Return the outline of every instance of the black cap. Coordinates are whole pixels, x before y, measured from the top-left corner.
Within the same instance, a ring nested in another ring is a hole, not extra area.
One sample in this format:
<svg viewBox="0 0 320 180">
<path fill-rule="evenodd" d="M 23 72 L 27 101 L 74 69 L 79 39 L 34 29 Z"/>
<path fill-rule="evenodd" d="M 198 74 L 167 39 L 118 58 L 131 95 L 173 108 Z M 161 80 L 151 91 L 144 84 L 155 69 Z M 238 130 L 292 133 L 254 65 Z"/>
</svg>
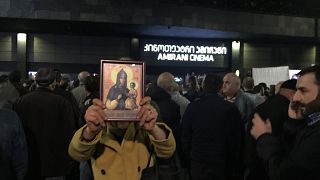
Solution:
<svg viewBox="0 0 320 180">
<path fill-rule="evenodd" d="M 56 77 L 56 73 L 51 69 L 47 68 L 39 68 L 35 76 L 35 79 L 38 85 L 43 86 L 48 86 L 53 83 Z"/>
<path fill-rule="evenodd" d="M 297 80 L 295 79 L 289 79 L 291 80 L 284 81 L 280 87 L 280 88 L 284 88 L 294 90 L 296 90 L 296 86 Z"/>
</svg>

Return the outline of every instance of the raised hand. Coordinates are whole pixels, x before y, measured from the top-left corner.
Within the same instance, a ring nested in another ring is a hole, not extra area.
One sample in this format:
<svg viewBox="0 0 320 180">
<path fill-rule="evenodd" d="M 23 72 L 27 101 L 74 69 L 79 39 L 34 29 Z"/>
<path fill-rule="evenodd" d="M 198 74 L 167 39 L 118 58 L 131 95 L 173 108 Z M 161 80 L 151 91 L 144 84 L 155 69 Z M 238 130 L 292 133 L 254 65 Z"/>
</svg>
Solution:
<svg viewBox="0 0 320 180">
<path fill-rule="evenodd" d="M 268 118 L 265 123 L 262 119 L 257 112 L 256 114 L 255 112 L 254 117 L 252 121 L 253 123 L 253 127 L 252 127 L 250 132 L 252 136 L 256 139 L 258 139 L 262 134 L 267 133 L 271 133 L 272 131 L 271 123 Z"/>
<path fill-rule="evenodd" d="M 106 123 L 107 117 L 104 111 L 102 111 L 106 108 L 102 101 L 98 99 L 94 99 L 93 101 L 93 105 L 90 106 L 87 110 L 85 114 L 85 118 L 87 127 L 84 131 L 83 133 L 83 137 L 88 140 L 91 139 L 104 128 L 106 127 Z"/>
<path fill-rule="evenodd" d="M 303 119 L 303 115 L 302 114 L 305 109 L 306 108 L 303 108 L 301 103 L 300 102 L 292 101 L 291 101 L 289 105 L 288 112 L 288 116 L 293 119 Z"/>
<path fill-rule="evenodd" d="M 149 131 L 153 130 L 153 129 L 155 126 L 158 115 L 158 114 L 154 107 L 150 104 L 151 100 L 151 98 L 149 97 L 145 97 L 141 100 L 140 104 L 141 108 L 137 115 L 140 120 L 139 125 L 145 129 L 145 130 Z"/>
</svg>

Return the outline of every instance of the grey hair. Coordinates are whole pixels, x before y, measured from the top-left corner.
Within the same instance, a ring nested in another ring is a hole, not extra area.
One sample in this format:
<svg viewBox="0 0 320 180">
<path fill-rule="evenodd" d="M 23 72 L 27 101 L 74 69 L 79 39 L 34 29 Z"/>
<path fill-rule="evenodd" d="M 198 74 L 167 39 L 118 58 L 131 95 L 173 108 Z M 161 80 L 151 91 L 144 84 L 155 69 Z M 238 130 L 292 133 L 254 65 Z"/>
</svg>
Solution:
<svg viewBox="0 0 320 180">
<path fill-rule="evenodd" d="M 157 86 L 162 88 L 168 92 L 172 91 L 172 89 L 175 85 L 176 81 L 175 83 L 174 78 L 172 74 L 168 72 L 165 72 L 160 74 L 157 80 Z"/>
</svg>

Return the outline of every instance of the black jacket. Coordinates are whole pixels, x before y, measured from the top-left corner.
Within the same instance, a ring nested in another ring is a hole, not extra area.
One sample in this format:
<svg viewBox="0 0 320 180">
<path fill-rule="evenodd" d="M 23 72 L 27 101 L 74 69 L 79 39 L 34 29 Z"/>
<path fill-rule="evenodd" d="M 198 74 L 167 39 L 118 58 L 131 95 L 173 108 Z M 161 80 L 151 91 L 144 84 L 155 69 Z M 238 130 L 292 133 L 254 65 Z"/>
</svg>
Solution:
<svg viewBox="0 0 320 180">
<path fill-rule="evenodd" d="M 79 105 L 76 100 L 72 93 L 63 89 L 60 87 L 56 87 L 53 92 L 57 94 L 62 96 L 68 100 L 69 100 L 69 101 L 72 106 L 73 111 L 74 115 L 74 117 L 77 121 L 78 120 L 80 116 Z M 77 123 L 76 126 L 78 128 L 80 128 L 79 124 L 76 122 Z"/>
<path fill-rule="evenodd" d="M 223 98 L 216 94 L 203 96 L 200 100 L 190 103 L 186 110 L 182 120 L 182 146 L 185 152 L 189 155 L 192 168 L 192 161 L 207 163 L 209 168 L 213 169 L 223 169 L 222 171 L 216 172 L 219 177 L 226 177 L 223 179 L 243 179 L 241 172 L 242 166 L 242 148 L 244 129 L 243 121 L 241 120 L 241 116 L 239 111 L 235 105 L 222 99 Z"/>
<path fill-rule="evenodd" d="M 271 180 L 311 180 L 320 179 L 320 172 L 319 174 L 320 166 L 320 122 L 318 122 L 309 126 L 305 122 L 303 127 L 297 132 L 291 146 L 289 149 L 283 146 L 287 143 L 283 142 L 278 138 L 270 134 L 265 134 L 259 137 L 257 141 L 257 151 L 260 158 L 262 158 L 266 165 L 267 172 Z"/>
<path fill-rule="evenodd" d="M 272 129 L 272 134 L 277 137 L 282 138 L 284 135 L 283 130 L 284 126 L 284 122 L 289 119 L 288 114 L 288 108 L 290 101 L 285 97 L 279 94 L 276 95 L 269 98 L 263 103 L 256 107 L 256 111 L 264 120 L 269 119 L 271 123 Z M 244 160 L 249 173 L 247 175 L 246 180 L 256 180 L 254 179 L 269 180 L 263 163 L 261 159 L 257 156 L 256 149 L 256 140 L 250 135 L 250 131 L 252 127 L 252 120 L 249 120 L 245 141 Z"/>
<path fill-rule="evenodd" d="M 268 117 L 270 121 L 272 126 L 272 134 L 276 136 L 280 136 L 283 132 L 283 127 L 284 121 L 288 119 L 288 109 L 290 101 L 284 96 L 278 94 L 269 98 L 263 103 L 258 106 L 257 106 L 256 110 L 262 118 L 266 120 Z"/>
<path fill-rule="evenodd" d="M 68 100 L 60 95 L 58 95 L 46 88 L 38 88 L 38 89 L 19 98 L 15 104 L 14 109 L 20 117 L 24 128 L 28 145 L 29 164 L 28 168 L 27 179 L 35 180 L 44 177 L 63 176 L 68 174 L 73 169 L 75 164 L 68 154 L 68 147 L 72 137 L 76 130 L 76 122 L 71 104 Z"/>
<path fill-rule="evenodd" d="M 169 94 L 163 89 L 157 86 L 154 85 L 150 87 L 146 93 L 146 95 L 151 97 L 151 98 L 158 106 L 160 110 L 159 114 L 160 118 L 164 122 L 172 129 L 175 136 L 176 138 L 177 136 L 179 127 L 180 119 L 180 109 L 179 105 L 174 102 L 171 98 L 170 94 Z"/>
<path fill-rule="evenodd" d="M 8 110 L 0 109 L 0 174 L 1 180 L 23 180 L 26 174 L 27 170 L 28 159 L 27 146 L 24 132 L 19 118 L 15 112 Z"/>
</svg>

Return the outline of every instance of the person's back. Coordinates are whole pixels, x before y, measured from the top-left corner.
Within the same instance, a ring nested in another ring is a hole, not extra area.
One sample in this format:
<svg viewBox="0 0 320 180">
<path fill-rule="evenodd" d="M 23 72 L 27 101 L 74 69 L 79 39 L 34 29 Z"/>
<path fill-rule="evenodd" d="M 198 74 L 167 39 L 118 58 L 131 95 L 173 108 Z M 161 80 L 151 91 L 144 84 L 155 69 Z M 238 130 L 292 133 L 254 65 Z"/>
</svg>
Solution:
<svg viewBox="0 0 320 180">
<path fill-rule="evenodd" d="M 272 126 L 272 134 L 278 137 L 282 136 L 284 122 L 289 118 L 288 115 L 288 108 L 291 100 L 296 90 L 295 86 L 296 84 L 296 80 L 288 80 L 283 83 L 284 86 L 281 86 L 279 93 L 273 96 L 268 98 L 264 103 L 260 105 L 256 108 L 256 112 L 257 112 L 265 119 L 269 118 Z"/>
<path fill-rule="evenodd" d="M 80 84 L 79 86 L 71 90 L 72 95 L 73 95 L 76 100 L 79 107 L 81 107 L 81 106 L 83 103 L 86 96 L 85 92 L 85 88 L 84 85 Z"/>
<path fill-rule="evenodd" d="M 184 151 L 190 156 L 190 161 L 191 177 L 198 179 L 226 179 L 239 178 L 241 175 L 241 149 L 243 133 L 243 124 L 238 108 L 229 102 L 223 100 L 223 98 L 217 94 L 222 84 L 221 78 L 215 77 L 210 77 L 213 75 L 208 75 L 203 82 L 214 84 L 213 81 L 219 81 L 216 90 L 207 92 L 206 95 L 199 100 L 189 104 L 182 120 L 182 144 Z M 208 77 L 214 80 L 207 80 Z M 204 92 L 207 89 L 204 85 Z"/>
<path fill-rule="evenodd" d="M 150 87 L 147 92 L 151 94 L 151 98 L 152 97 L 159 107 L 160 111 L 160 116 L 172 129 L 175 137 L 177 137 L 176 140 L 177 147 L 176 150 L 177 157 L 179 157 L 181 166 L 186 168 L 188 165 L 187 159 L 185 155 L 182 150 L 181 141 L 180 137 L 181 137 L 180 133 L 181 129 L 180 128 L 182 113 L 184 113 L 187 105 L 191 102 L 178 93 L 178 84 L 175 82 L 174 77 L 171 73 L 167 72 L 163 72 L 158 76 L 157 81 L 157 86 Z M 171 164 L 168 161 L 167 164 Z M 178 163 L 180 162 L 175 162 Z"/>
<path fill-rule="evenodd" d="M 175 82 L 172 86 L 172 91 L 169 92 L 171 96 L 171 98 L 174 102 L 178 104 L 180 108 L 180 117 L 182 118 L 185 111 L 190 102 L 187 98 L 181 95 L 179 91 L 179 85 L 176 83 Z"/>
<path fill-rule="evenodd" d="M 283 134 L 284 122 L 288 120 L 288 108 L 290 101 L 285 97 L 281 95 L 277 94 L 269 98 L 263 103 L 256 108 L 256 111 L 264 117 L 264 119 L 270 119 L 273 131 L 272 134 L 280 138 L 281 138 Z M 254 139 L 248 133 L 246 137 L 245 146 L 245 159 L 246 165 L 248 169 L 248 175 L 245 180 L 263 179 L 262 178 L 268 179 L 264 166 L 261 160 L 257 158 L 256 149 L 256 143 Z M 249 131 L 252 127 L 252 122 L 250 121 L 247 128 Z"/>
<path fill-rule="evenodd" d="M 160 110 L 159 116 L 173 131 L 174 135 L 177 135 L 180 122 L 180 108 L 171 98 L 170 94 L 169 94 L 163 89 L 155 85 L 153 85 L 147 90 L 146 95 L 151 97 L 153 101 L 157 104 Z"/>
<path fill-rule="evenodd" d="M 25 137 L 23 129 L 19 118 L 15 112 L 8 110 L 0 109 L 0 164 L 1 180 L 23 180 L 25 175 L 26 175 L 28 163 L 28 159 L 27 146 Z"/>
<path fill-rule="evenodd" d="M 192 137 L 193 135 L 192 150 L 199 153 L 195 154 L 191 154 L 191 158 L 202 161 L 211 161 L 218 157 L 219 159 L 223 157 L 227 148 L 225 142 L 224 136 L 226 132 L 225 128 L 226 124 L 233 125 L 229 121 L 235 120 L 239 114 L 235 106 L 225 101 L 217 95 L 207 95 L 196 102 L 192 102 L 187 109 L 183 121 L 188 121 L 183 124 L 185 125 L 191 122 L 192 126 Z M 215 157 L 211 156 L 216 153 Z"/>
<path fill-rule="evenodd" d="M 184 94 L 185 97 L 191 102 L 192 102 L 200 98 L 201 96 L 200 89 L 198 83 L 197 77 L 196 76 L 193 76 L 189 77 L 188 87 L 189 86 L 186 94 Z"/>
<path fill-rule="evenodd" d="M 1 76 L 0 81 L 0 108 L 10 108 L 11 110 L 13 102 L 19 97 L 19 93 L 9 80 L 5 76 Z"/>
<path fill-rule="evenodd" d="M 55 85 L 54 90 L 53 92 L 57 94 L 62 96 L 68 100 L 72 106 L 74 117 L 74 119 L 78 120 L 79 118 L 79 107 L 77 102 L 75 98 L 72 93 L 63 88 L 59 85 L 61 81 L 62 76 L 60 71 L 56 69 L 57 70 L 54 70 L 56 74 L 56 79 L 55 79 L 57 84 Z M 76 127 L 81 127 L 77 124 L 79 123 L 74 122 L 76 123 Z"/>
<path fill-rule="evenodd" d="M 272 135 L 273 135 L 279 138 L 285 138 L 287 137 L 291 139 L 290 135 L 285 135 L 288 134 L 284 132 L 284 127 L 285 123 L 291 125 L 294 121 L 289 119 L 288 112 L 288 108 L 291 100 L 293 96 L 296 91 L 296 79 L 284 81 L 282 86 L 280 87 L 279 92 L 275 95 L 270 97 L 263 103 L 256 108 L 256 112 L 264 119 L 269 119 L 271 123 L 272 129 Z M 264 177 L 268 178 L 266 173 L 265 168 L 261 160 L 257 158 L 255 140 L 250 136 L 248 131 L 246 138 L 245 153 L 245 159 L 246 165 L 248 169 L 248 175 L 247 180 L 260 178 Z M 252 127 L 252 122 L 250 121 L 248 125 L 249 131 Z M 287 146 L 284 143 L 283 146 Z"/>
<path fill-rule="evenodd" d="M 86 96 L 85 88 L 84 83 L 85 78 L 89 76 L 91 74 L 87 73 L 89 72 L 83 71 L 78 74 L 79 84 L 79 86 L 71 90 L 71 92 L 75 98 L 78 104 L 79 108 L 81 107 L 84 102 L 84 100 Z"/>
<path fill-rule="evenodd" d="M 26 134 L 26 138 L 28 142 L 29 160 L 28 178 L 33 179 L 49 177 L 55 177 L 67 175 L 75 165 L 74 163 L 68 155 L 68 144 L 72 137 L 72 136 L 76 129 L 76 123 L 71 104 L 67 99 L 60 95 L 55 94 L 51 89 L 40 85 L 36 90 L 25 95 L 18 99 L 14 106 L 14 109 L 21 118 L 24 129 Z"/>
<path fill-rule="evenodd" d="M 180 117 L 179 121 L 181 122 L 181 118 L 183 115 L 187 106 L 190 102 L 186 97 L 182 96 L 179 92 L 179 85 L 175 82 L 174 77 L 171 73 L 167 72 L 163 72 L 158 76 L 157 83 L 157 87 L 158 87 L 165 91 L 156 91 L 157 89 L 158 88 L 154 87 L 155 91 L 150 91 L 150 90 L 147 92 L 151 92 L 154 97 L 155 101 L 165 101 L 165 103 L 161 102 L 162 106 L 169 106 L 173 113 L 173 116 L 169 117 L 165 117 L 173 119 L 177 118 L 177 113 L 175 112 L 179 111 L 180 113 Z M 179 110 L 175 109 L 176 105 L 174 104 L 178 104 Z M 163 107 L 163 109 L 165 108 L 167 107 Z M 171 100 L 168 99 L 170 98 Z"/>
<path fill-rule="evenodd" d="M 71 92 L 65 90 L 60 87 L 56 87 L 54 90 L 54 94 L 55 93 L 58 95 L 60 95 L 65 98 L 69 101 L 72 107 L 74 116 L 74 119 L 79 119 L 80 115 L 79 115 L 80 113 L 78 104 L 75 98 Z M 78 123 L 76 123 L 76 126 L 79 127 Z"/>
<path fill-rule="evenodd" d="M 16 89 L 19 93 L 19 96 L 23 96 L 23 95 L 28 93 L 28 89 L 27 89 L 22 85 L 21 80 L 22 76 L 20 71 L 16 70 L 9 73 L 9 80 L 11 83 Z"/>
<path fill-rule="evenodd" d="M 67 172 L 71 169 L 69 166 L 71 162 L 67 154 L 68 144 L 76 128 L 74 118 L 73 111 L 71 106 L 67 99 L 59 95 L 54 94 L 51 92 L 39 88 L 35 91 L 26 95 L 20 99 L 18 101 L 15 109 L 21 117 L 25 130 L 28 143 L 30 159 L 30 171 L 35 170 L 34 173 L 44 176 L 54 176 L 63 172 Z"/>
<path fill-rule="evenodd" d="M 245 92 L 245 93 L 253 102 L 255 107 L 256 107 L 264 102 L 265 100 L 263 97 L 258 94 L 253 93 L 249 92 Z"/>
<path fill-rule="evenodd" d="M 240 89 L 237 93 L 236 98 L 234 102 L 235 106 L 236 105 L 240 112 L 243 120 L 245 124 L 249 122 L 247 121 L 250 121 L 254 112 L 255 106 L 255 105 L 251 98 L 245 93 L 241 90 Z"/>
<path fill-rule="evenodd" d="M 84 83 L 87 96 L 86 97 L 84 101 L 84 102 L 80 108 L 80 115 L 79 119 L 78 124 L 80 127 L 84 125 L 85 123 L 84 115 L 88 107 L 92 105 L 92 103 L 93 99 L 98 98 L 100 98 L 99 90 L 100 88 L 99 79 L 100 81 L 99 77 L 93 76 L 89 76 L 85 79 Z"/>
<path fill-rule="evenodd" d="M 188 99 L 181 95 L 178 91 L 175 91 L 170 93 L 171 97 L 172 100 L 179 105 L 180 109 L 180 114 L 181 118 L 182 118 L 185 111 L 190 102 Z"/>
</svg>

